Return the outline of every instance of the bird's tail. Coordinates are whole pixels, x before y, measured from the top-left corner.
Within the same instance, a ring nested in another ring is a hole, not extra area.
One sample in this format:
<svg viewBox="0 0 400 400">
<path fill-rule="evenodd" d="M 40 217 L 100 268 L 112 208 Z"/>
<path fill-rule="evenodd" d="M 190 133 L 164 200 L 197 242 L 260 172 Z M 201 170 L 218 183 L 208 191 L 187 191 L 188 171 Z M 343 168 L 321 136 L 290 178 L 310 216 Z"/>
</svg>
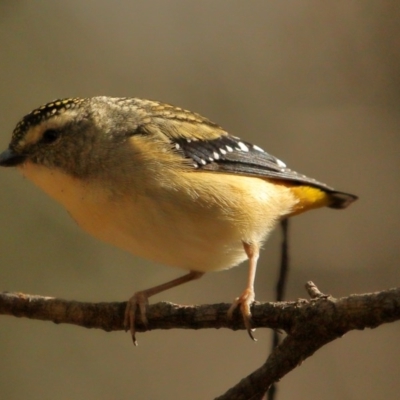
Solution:
<svg viewBox="0 0 400 400">
<path fill-rule="evenodd" d="M 291 211 L 289 215 L 290 216 L 296 215 L 312 209 L 323 207 L 327 207 L 335 209 L 343 209 L 349 206 L 353 202 L 357 200 L 357 196 L 350 194 L 333 190 L 322 189 L 322 188 L 305 185 L 288 185 L 286 182 L 285 186 L 288 186 L 297 199 L 297 203 Z"/>
<path fill-rule="evenodd" d="M 332 192 L 328 192 L 328 197 L 329 195 L 330 202 L 327 206 L 330 208 L 337 209 L 342 209 L 346 208 L 352 203 L 358 199 L 358 197 L 354 195 L 348 193 L 336 191 L 330 191 Z"/>
</svg>

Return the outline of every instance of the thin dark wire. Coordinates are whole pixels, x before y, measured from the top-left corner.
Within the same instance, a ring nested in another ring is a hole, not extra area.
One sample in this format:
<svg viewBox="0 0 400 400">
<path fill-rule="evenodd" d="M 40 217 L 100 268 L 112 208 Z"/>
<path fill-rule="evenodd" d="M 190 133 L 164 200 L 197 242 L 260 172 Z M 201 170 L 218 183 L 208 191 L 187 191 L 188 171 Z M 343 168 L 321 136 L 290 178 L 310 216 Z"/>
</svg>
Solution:
<svg viewBox="0 0 400 400">
<path fill-rule="evenodd" d="M 288 238 L 288 234 L 289 224 L 288 219 L 281 220 L 282 235 L 281 252 L 280 269 L 278 281 L 276 287 L 276 301 L 283 301 L 286 287 L 289 269 L 289 261 Z M 274 400 L 277 392 L 277 388 L 276 384 L 273 384 L 268 391 L 267 396 L 267 400 Z M 273 334 L 272 345 L 272 351 L 280 342 L 280 338 L 279 333 L 275 330 Z"/>
<path fill-rule="evenodd" d="M 281 252 L 280 273 L 278 281 L 276 288 L 276 301 L 283 301 L 285 293 L 288 274 L 289 266 L 288 240 L 289 220 L 284 218 L 281 223 L 283 238 L 282 237 Z"/>
</svg>

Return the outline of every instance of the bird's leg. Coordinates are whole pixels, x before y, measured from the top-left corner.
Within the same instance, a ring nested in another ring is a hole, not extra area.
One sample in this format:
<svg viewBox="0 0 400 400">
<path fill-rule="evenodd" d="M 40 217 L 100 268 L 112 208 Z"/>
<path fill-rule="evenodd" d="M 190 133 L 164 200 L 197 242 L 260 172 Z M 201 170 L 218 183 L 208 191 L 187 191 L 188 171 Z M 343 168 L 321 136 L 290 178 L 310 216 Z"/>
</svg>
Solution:
<svg viewBox="0 0 400 400">
<path fill-rule="evenodd" d="M 148 298 L 152 296 L 190 281 L 198 279 L 205 274 L 202 272 L 192 271 L 185 275 L 160 285 L 148 289 L 143 291 L 137 292 L 128 300 L 125 312 L 124 325 L 126 332 L 129 328 L 135 347 L 137 344 L 135 333 L 136 333 L 135 326 L 135 315 L 138 308 L 139 310 L 141 318 L 143 324 L 147 326 L 146 308 L 148 304 Z"/>
<path fill-rule="evenodd" d="M 244 324 L 251 339 L 255 341 L 256 340 L 252 334 L 251 321 L 251 315 L 250 306 L 254 301 L 255 297 L 254 286 L 254 282 L 256 273 L 257 263 L 259 256 L 259 246 L 255 244 L 251 244 L 243 242 L 243 246 L 246 253 L 249 259 L 249 266 L 248 279 L 246 287 L 242 294 L 237 298 L 234 301 L 228 311 L 228 318 L 232 318 L 233 313 L 239 304 L 242 313 Z"/>
</svg>

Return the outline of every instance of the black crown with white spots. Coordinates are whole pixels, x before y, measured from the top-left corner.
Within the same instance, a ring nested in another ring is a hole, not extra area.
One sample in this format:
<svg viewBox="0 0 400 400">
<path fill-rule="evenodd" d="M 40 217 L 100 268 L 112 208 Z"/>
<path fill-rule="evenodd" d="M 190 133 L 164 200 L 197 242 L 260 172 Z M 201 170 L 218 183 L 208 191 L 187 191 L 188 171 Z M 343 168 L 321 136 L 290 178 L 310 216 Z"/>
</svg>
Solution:
<svg viewBox="0 0 400 400">
<path fill-rule="evenodd" d="M 53 116 L 60 114 L 66 110 L 80 106 L 86 99 L 78 98 L 67 98 L 69 99 L 56 100 L 52 102 L 46 104 L 32 111 L 28 114 L 23 117 L 21 121 L 17 124 L 13 132 L 13 141 L 17 141 L 24 136 L 24 135 L 30 128 L 39 124 L 43 121 L 48 119 Z"/>
</svg>

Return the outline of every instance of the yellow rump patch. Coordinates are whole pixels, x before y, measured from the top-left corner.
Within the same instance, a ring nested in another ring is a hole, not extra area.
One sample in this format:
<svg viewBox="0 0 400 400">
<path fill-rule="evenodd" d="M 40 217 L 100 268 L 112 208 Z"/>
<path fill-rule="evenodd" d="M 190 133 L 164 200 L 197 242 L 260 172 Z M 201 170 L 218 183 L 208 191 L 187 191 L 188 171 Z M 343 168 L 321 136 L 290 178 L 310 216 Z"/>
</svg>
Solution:
<svg viewBox="0 0 400 400">
<path fill-rule="evenodd" d="M 298 200 L 292 211 L 288 216 L 293 216 L 312 209 L 317 208 L 328 206 L 331 202 L 330 194 L 324 190 L 314 187 L 303 185 L 294 185 L 290 183 L 286 182 L 282 182 L 282 184 L 290 188 L 291 191 Z"/>
</svg>

